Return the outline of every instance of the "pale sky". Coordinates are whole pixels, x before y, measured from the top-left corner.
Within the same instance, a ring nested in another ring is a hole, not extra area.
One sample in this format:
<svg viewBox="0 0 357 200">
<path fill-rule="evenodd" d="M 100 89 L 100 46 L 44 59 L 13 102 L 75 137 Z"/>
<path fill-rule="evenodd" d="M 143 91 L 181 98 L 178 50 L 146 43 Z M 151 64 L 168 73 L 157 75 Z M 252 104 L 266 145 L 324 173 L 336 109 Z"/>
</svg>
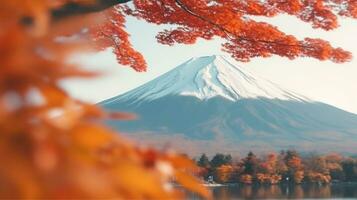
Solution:
<svg viewBox="0 0 357 200">
<path fill-rule="evenodd" d="M 292 90 L 315 100 L 330 104 L 351 112 L 357 113 L 357 20 L 344 19 L 340 21 L 341 26 L 340 28 L 329 32 L 313 29 L 307 24 L 300 22 L 294 18 L 289 16 L 281 16 L 268 21 L 278 26 L 284 31 L 300 38 L 307 37 L 317 37 L 329 40 L 335 46 L 341 47 L 352 52 L 355 58 L 350 62 L 342 64 L 336 64 L 329 61 L 323 62 L 308 58 L 299 58 L 295 60 L 289 60 L 285 58 L 275 57 L 265 59 L 257 58 L 248 63 L 241 63 L 240 66 L 249 68 L 257 74 L 278 84 L 284 88 Z M 143 54 L 148 64 L 148 72 L 138 73 L 128 67 L 124 67 L 117 64 L 115 57 L 110 50 L 89 55 L 76 56 L 74 60 L 81 63 L 85 69 L 103 72 L 103 76 L 90 80 L 72 80 L 64 82 L 64 86 L 73 96 L 86 101 L 95 103 L 120 94 L 137 87 L 151 80 L 193 57 L 217 54 L 224 55 L 228 55 L 221 51 L 220 41 L 216 40 L 208 41 L 200 40 L 194 45 L 177 45 L 169 47 L 157 43 L 155 39 L 156 33 L 163 28 L 155 25 L 129 18 L 127 24 L 127 29 L 131 35 L 131 40 L 135 48 Z"/>
</svg>

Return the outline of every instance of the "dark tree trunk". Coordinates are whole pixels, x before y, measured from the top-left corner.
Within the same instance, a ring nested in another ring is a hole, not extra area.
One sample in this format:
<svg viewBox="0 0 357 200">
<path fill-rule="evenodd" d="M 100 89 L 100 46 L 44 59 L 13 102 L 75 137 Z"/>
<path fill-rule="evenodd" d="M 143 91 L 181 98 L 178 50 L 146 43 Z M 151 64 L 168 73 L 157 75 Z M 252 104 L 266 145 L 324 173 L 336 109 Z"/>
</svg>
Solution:
<svg viewBox="0 0 357 200">
<path fill-rule="evenodd" d="M 90 13 L 97 12 L 107 9 L 116 5 L 126 3 L 132 0 L 97 0 L 95 4 L 85 5 L 73 2 L 68 3 L 58 9 L 52 10 L 52 16 L 54 21 L 59 20 L 66 17 L 77 15 Z"/>
</svg>

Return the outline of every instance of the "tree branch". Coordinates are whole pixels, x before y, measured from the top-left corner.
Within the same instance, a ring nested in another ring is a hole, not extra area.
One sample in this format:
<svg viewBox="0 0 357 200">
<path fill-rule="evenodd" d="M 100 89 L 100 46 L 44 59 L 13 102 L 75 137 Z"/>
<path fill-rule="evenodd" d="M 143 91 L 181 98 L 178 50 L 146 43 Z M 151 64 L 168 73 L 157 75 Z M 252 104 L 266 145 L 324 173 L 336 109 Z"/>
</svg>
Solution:
<svg viewBox="0 0 357 200">
<path fill-rule="evenodd" d="M 230 39 L 235 40 L 233 39 L 241 40 L 249 42 L 256 42 L 268 44 L 273 45 L 279 45 L 295 47 L 307 48 L 311 48 L 309 46 L 303 45 L 287 44 L 281 43 L 274 41 L 263 40 L 255 39 L 239 36 L 220 25 L 198 14 L 197 14 L 193 11 L 186 5 L 180 0 L 175 0 L 176 4 L 182 9 L 186 12 L 195 17 L 196 17 L 217 28 L 226 34 Z"/>
<path fill-rule="evenodd" d="M 82 4 L 75 2 L 70 2 L 59 8 L 52 10 L 52 17 L 54 21 L 64 18 L 77 15 L 90 13 L 102 11 L 109 8 L 119 4 L 123 4 L 128 2 L 132 0 L 96 0 L 96 2 L 92 4 Z"/>
<path fill-rule="evenodd" d="M 91 13 L 95 12 L 99 12 L 119 4 L 124 4 L 133 0 L 96 0 L 96 2 L 92 4 L 82 4 L 75 2 L 70 2 L 59 8 L 52 10 L 52 16 L 54 21 L 60 20 L 67 17 L 78 15 Z M 217 28 L 226 34 L 230 39 L 235 40 L 233 39 L 243 40 L 249 42 L 258 42 L 273 45 L 296 46 L 302 47 L 304 48 L 308 48 L 308 46 L 300 45 L 287 44 L 281 43 L 274 41 L 263 40 L 253 39 L 245 37 L 240 36 L 232 32 L 220 25 L 196 13 L 192 10 L 180 0 L 175 0 L 176 4 L 183 10 L 189 14 L 200 19 L 205 22 Z"/>
</svg>

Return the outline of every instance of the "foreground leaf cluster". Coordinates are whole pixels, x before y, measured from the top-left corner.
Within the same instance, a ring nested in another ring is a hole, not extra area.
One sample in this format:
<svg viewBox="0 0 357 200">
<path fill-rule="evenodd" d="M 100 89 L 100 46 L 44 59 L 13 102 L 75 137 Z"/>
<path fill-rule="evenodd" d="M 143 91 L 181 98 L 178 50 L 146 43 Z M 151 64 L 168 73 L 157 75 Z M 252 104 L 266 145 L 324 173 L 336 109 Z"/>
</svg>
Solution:
<svg viewBox="0 0 357 200">
<path fill-rule="evenodd" d="M 103 125 L 100 121 L 108 117 L 122 119 L 131 118 L 128 114 L 121 113 L 107 114 L 97 107 L 71 98 L 59 85 L 63 79 L 77 77 L 91 77 L 95 74 L 84 71 L 68 61 L 68 57 L 74 52 L 88 50 L 92 47 L 92 40 L 85 35 L 81 35 L 86 28 L 103 23 L 105 19 L 96 14 L 70 17 L 55 21 L 51 16 L 51 11 L 60 8 L 70 1 L 61 0 L 53 1 L 7 0 L 0 3 L 0 162 L 0 198 L 52 199 L 57 198 L 106 198 L 129 199 L 170 199 L 181 198 L 181 192 L 172 186 L 174 180 L 188 189 L 208 197 L 208 191 L 194 178 L 190 175 L 195 169 L 195 165 L 187 159 L 170 152 L 159 152 L 149 148 L 138 147 Z M 74 1 L 90 5 L 91 1 Z"/>
</svg>

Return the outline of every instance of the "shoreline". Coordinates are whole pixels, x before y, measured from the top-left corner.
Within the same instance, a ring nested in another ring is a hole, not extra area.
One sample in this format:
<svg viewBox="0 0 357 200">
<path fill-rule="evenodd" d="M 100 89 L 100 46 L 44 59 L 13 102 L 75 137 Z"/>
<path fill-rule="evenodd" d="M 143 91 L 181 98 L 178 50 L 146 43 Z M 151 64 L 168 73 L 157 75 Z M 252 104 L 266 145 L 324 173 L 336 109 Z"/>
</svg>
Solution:
<svg viewBox="0 0 357 200">
<path fill-rule="evenodd" d="M 357 182 L 332 182 L 330 183 L 321 184 L 315 183 L 303 183 L 299 184 L 289 183 L 269 184 L 263 184 L 257 183 L 253 184 L 235 183 L 211 183 L 213 184 L 207 183 L 206 183 L 201 184 L 207 187 L 225 187 L 244 186 L 253 186 L 251 187 L 260 186 L 265 186 L 263 187 L 272 186 L 317 186 L 321 187 L 331 185 L 357 185 Z"/>
</svg>

